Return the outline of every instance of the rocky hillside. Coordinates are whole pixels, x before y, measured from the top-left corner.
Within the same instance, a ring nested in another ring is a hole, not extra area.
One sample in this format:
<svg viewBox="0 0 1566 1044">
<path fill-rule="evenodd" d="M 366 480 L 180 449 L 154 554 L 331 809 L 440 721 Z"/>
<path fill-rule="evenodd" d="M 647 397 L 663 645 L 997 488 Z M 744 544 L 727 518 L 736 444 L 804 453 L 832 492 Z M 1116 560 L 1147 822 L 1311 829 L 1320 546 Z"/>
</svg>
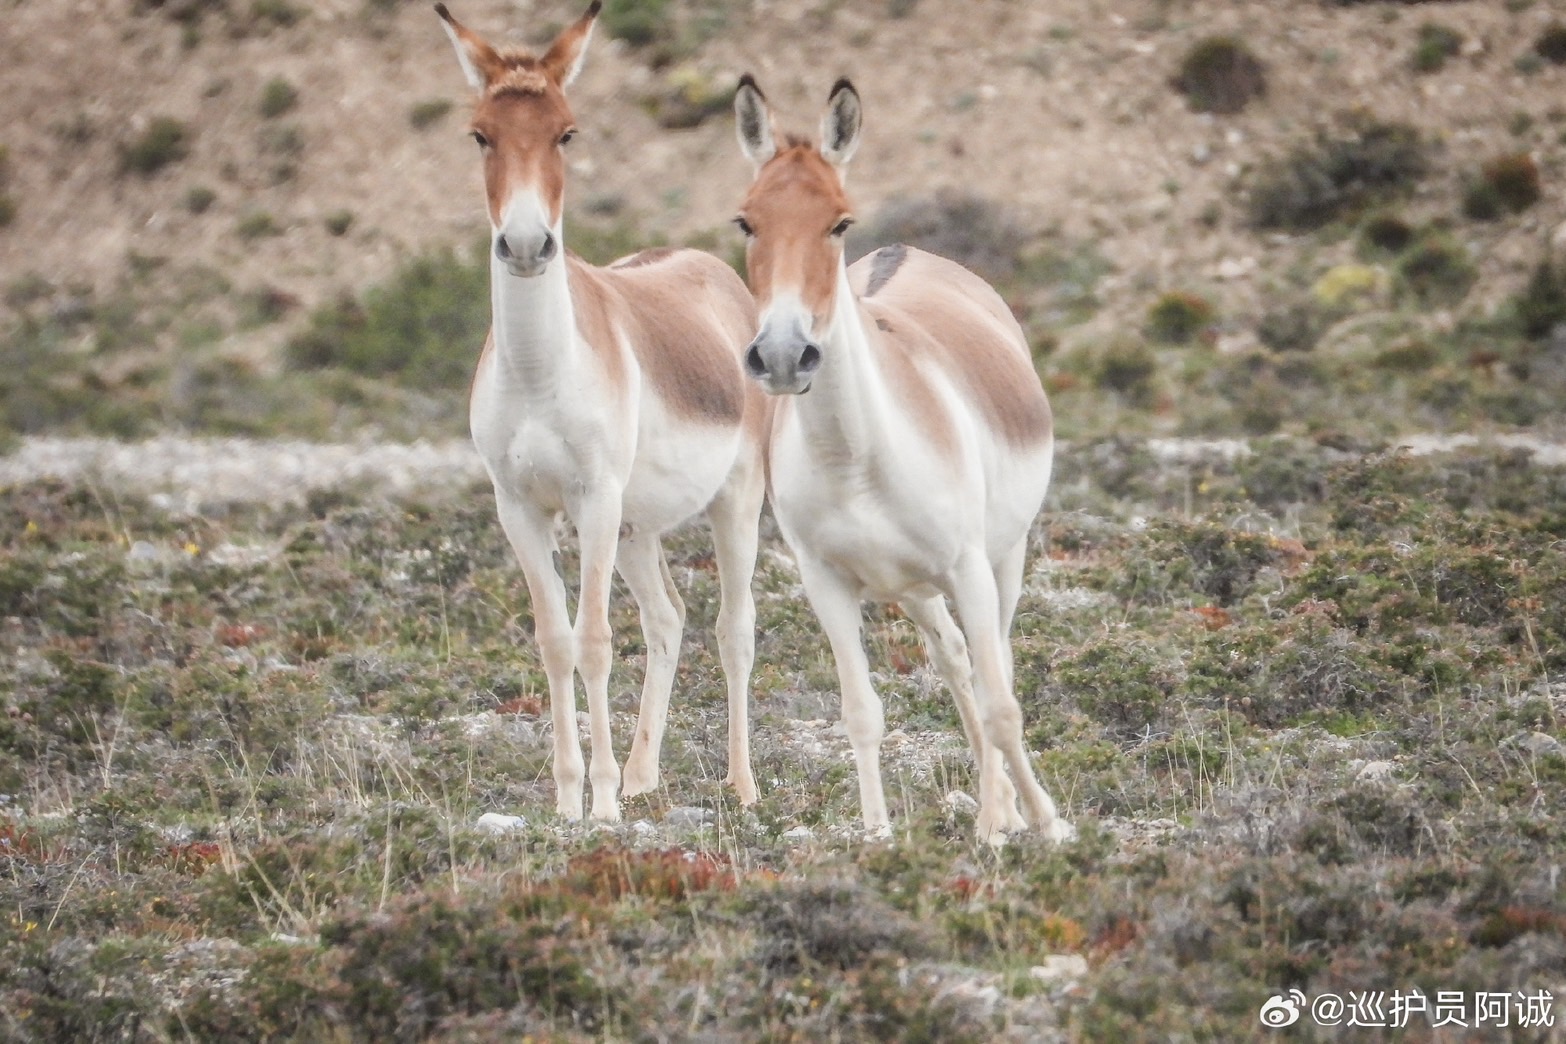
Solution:
<svg viewBox="0 0 1566 1044">
<path fill-rule="evenodd" d="M 1542 2 L 1364 3 L 1173 0 L 995 0 L 963 5 L 924 0 L 660 0 L 610 3 L 573 96 L 583 133 L 572 149 L 571 227 L 618 246 L 664 239 L 733 251 L 728 219 L 749 173 L 734 144 L 727 94 L 740 71 L 754 71 L 788 124 L 812 127 L 832 79 L 849 73 L 865 98 L 868 131 L 851 182 L 864 236 L 921 235 L 980 265 L 998 251 L 994 274 L 1045 349 L 1142 331 L 1162 293 L 1198 298 L 1194 325 L 1206 342 L 1236 353 L 1290 337 L 1289 319 L 1323 328 L 1350 313 L 1402 311 L 1403 328 L 1441 332 L 1503 311 L 1540 261 L 1566 213 L 1566 69 L 1555 9 Z M 58 0 L 12 4 L 0 50 L 2 321 L 90 312 L 130 282 L 157 282 L 167 305 L 211 282 L 235 298 L 213 322 L 225 352 L 266 368 L 312 306 L 381 282 L 411 257 L 446 248 L 469 249 L 484 228 L 477 161 L 463 132 L 466 87 L 429 5 L 391 0 Z M 495 38 L 537 42 L 577 13 L 575 3 L 460 0 L 457 16 Z M 171 323 L 150 327 L 135 348 L 169 353 L 202 338 Z M 1197 46 L 1219 37 L 1241 57 L 1196 57 Z M 1363 225 L 1375 213 L 1391 224 L 1389 248 Z M 1412 258 L 1397 253 L 1430 234 L 1434 245 Z"/>
</svg>

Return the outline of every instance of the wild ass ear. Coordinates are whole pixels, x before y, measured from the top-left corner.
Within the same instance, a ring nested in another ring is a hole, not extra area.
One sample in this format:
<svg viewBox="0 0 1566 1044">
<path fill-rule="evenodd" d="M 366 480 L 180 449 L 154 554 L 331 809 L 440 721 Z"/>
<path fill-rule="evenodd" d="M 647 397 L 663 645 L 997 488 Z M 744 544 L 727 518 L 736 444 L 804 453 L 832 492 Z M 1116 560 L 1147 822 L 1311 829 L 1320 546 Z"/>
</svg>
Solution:
<svg viewBox="0 0 1566 1044">
<path fill-rule="evenodd" d="M 540 61 L 542 68 L 561 88 L 569 86 L 579 73 L 585 57 L 586 47 L 602 5 L 600 0 L 593 0 L 586 12 L 574 23 L 561 32 Z"/>
<path fill-rule="evenodd" d="M 822 119 L 821 134 L 821 155 L 838 168 L 845 167 L 858 147 L 862 120 L 862 110 L 859 94 L 847 78 L 837 80 L 830 94 L 827 109 Z"/>
<path fill-rule="evenodd" d="M 751 74 L 746 73 L 741 78 L 735 97 L 735 109 L 737 120 L 737 133 L 741 149 L 758 170 L 776 154 L 777 148 L 772 126 L 770 109 L 762 92 Z"/>
<path fill-rule="evenodd" d="M 496 51 L 478 35 L 456 21 L 444 3 L 436 3 L 434 9 L 442 21 L 443 27 L 452 43 L 463 71 L 473 89 L 482 91 L 490 81 L 503 71 L 503 63 Z"/>
</svg>

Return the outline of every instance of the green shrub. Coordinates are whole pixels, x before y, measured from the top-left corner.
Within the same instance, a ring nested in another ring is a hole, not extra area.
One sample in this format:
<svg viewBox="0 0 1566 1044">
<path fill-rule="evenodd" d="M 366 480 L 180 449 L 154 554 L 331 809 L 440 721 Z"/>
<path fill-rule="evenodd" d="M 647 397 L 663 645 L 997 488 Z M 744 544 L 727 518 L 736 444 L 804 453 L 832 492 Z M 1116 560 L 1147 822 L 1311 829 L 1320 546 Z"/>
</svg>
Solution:
<svg viewBox="0 0 1566 1044">
<path fill-rule="evenodd" d="M 1120 337 L 1112 340 L 1095 353 L 1090 364 L 1090 376 L 1096 386 L 1115 392 L 1135 406 L 1149 406 L 1154 398 L 1155 380 L 1158 371 L 1158 357 L 1142 339 L 1134 337 Z"/>
<path fill-rule="evenodd" d="M 1359 237 L 1363 253 L 1374 255 L 1396 255 L 1408 248 L 1416 238 L 1417 230 L 1401 217 L 1392 212 L 1382 211 L 1368 216 L 1360 226 Z"/>
<path fill-rule="evenodd" d="M 192 214 L 201 214 L 206 212 L 218 198 L 215 191 L 205 186 L 192 186 L 185 195 L 185 207 Z"/>
<path fill-rule="evenodd" d="M 435 98 L 416 103 L 410 108 L 408 117 L 410 125 L 417 130 L 422 130 L 432 125 L 447 115 L 454 106 L 449 99 L 441 98 Z"/>
<path fill-rule="evenodd" d="M 1448 58 L 1455 57 L 1461 52 L 1463 37 L 1459 32 L 1439 23 L 1427 22 L 1420 27 L 1411 63 L 1412 68 L 1418 73 L 1432 73 L 1440 70 Z"/>
<path fill-rule="evenodd" d="M 276 77 L 266 83 L 262 92 L 259 111 L 263 118 L 275 118 L 296 108 L 299 98 L 297 89 L 283 77 Z"/>
<path fill-rule="evenodd" d="M 236 233 L 243 239 L 249 241 L 279 235 L 283 231 L 272 214 L 265 211 L 252 211 L 241 218 L 236 227 Z"/>
<path fill-rule="evenodd" d="M 1225 114 L 1239 113 L 1254 98 L 1265 96 L 1266 79 L 1263 65 L 1241 42 L 1231 37 L 1221 36 L 1202 39 L 1188 51 L 1172 84 L 1176 90 L 1185 95 L 1192 111 Z"/>
<path fill-rule="evenodd" d="M 1456 304 L 1464 298 L 1478 277 L 1477 269 L 1466 248 L 1450 236 L 1434 231 L 1425 235 L 1401 257 L 1397 267 L 1402 286 L 1420 305 L 1435 306 Z"/>
<path fill-rule="evenodd" d="M 1307 351 L 1315 347 L 1329 325 L 1329 319 L 1318 306 L 1309 301 L 1299 301 L 1265 312 L 1257 324 L 1256 335 L 1261 344 L 1274 351 L 1287 352 Z"/>
<path fill-rule="evenodd" d="M 122 173 L 128 172 L 148 176 L 188 156 L 190 133 L 185 123 L 174 118 L 160 116 L 152 119 L 140 135 L 131 141 L 122 145 L 120 151 L 120 169 Z"/>
<path fill-rule="evenodd" d="M 17 205 L 14 198 L 5 193 L 0 193 L 0 228 L 8 227 L 14 220 L 17 212 Z"/>
<path fill-rule="evenodd" d="M 1376 203 L 1408 192 L 1428 171 L 1427 146 L 1416 129 L 1406 124 L 1381 122 L 1365 117 L 1354 117 L 1340 133 L 1318 132 L 1313 146 L 1302 146 L 1262 167 L 1251 188 L 1248 209 L 1249 222 L 1256 228 L 1307 232 Z"/>
<path fill-rule="evenodd" d="M 488 266 L 482 261 L 470 264 L 449 255 L 418 258 L 403 268 L 389 283 L 365 293 L 362 302 L 346 297 L 315 312 L 308 329 L 289 342 L 286 353 L 293 366 L 306 369 L 335 366 L 371 376 L 395 376 L 415 387 L 457 388 L 468 382 L 489 323 Z"/>
<path fill-rule="evenodd" d="M 335 211 L 325 217 L 323 224 L 329 234 L 335 237 L 341 237 L 349 231 L 355 220 L 352 211 L 344 209 Z"/>
<path fill-rule="evenodd" d="M 676 31 L 668 0 L 607 0 L 598 19 L 607 36 L 624 41 L 633 48 L 641 48 L 669 40 Z"/>
<path fill-rule="evenodd" d="M 1524 336 L 1532 340 L 1541 340 L 1550 335 L 1557 326 L 1566 321 L 1566 274 L 1559 271 L 1548 257 L 1536 266 L 1527 284 L 1513 301 L 1518 327 Z"/>
<path fill-rule="evenodd" d="M 1150 307 L 1144 329 L 1147 337 L 1156 343 L 1179 345 L 1188 344 L 1212 326 L 1216 315 L 1215 309 L 1209 301 L 1197 294 L 1179 291 L 1173 291 L 1164 294 Z"/>
</svg>

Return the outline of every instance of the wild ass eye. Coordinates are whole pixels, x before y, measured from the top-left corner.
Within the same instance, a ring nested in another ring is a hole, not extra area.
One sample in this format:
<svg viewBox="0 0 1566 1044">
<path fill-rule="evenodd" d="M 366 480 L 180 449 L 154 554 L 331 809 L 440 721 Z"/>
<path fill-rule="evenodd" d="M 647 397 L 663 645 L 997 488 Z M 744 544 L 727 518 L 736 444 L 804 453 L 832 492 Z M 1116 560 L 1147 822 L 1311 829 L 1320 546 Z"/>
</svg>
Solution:
<svg viewBox="0 0 1566 1044">
<path fill-rule="evenodd" d="M 845 217 L 838 222 L 831 230 L 830 234 L 834 237 L 842 237 L 854 223 L 853 218 Z"/>
<path fill-rule="evenodd" d="M 475 130 L 470 132 L 471 136 L 481 148 L 489 148 L 491 144 L 490 140 L 480 131 Z"/>
<path fill-rule="evenodd" d="M 577 129 L 573 128 L 565 131 L 558 140 L 558 145 L 563 146 L 569 143 L 574 137 Z"/>
<path fill-rule="evenodd" d="M 754 237 L 754 231 L 743 216 L 737 216 L 732 220 L 741 233 L 747 237 Z"/>
</svg>

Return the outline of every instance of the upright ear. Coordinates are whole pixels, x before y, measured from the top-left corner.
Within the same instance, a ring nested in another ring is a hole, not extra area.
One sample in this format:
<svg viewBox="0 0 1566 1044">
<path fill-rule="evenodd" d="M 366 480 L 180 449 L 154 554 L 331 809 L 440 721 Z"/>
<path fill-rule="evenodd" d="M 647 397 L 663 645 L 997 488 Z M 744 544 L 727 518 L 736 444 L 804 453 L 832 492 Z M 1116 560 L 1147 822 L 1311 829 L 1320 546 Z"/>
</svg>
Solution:
<svg viewBox="0 0 1566 1044">
<path fill-rule="evenodd" d="M 542 68 L 561 88 L 568 86 L 578 75 L 585 57 L 586 47 L 602 5 L 600 0 L 593 0 L 586 12 L 574 23 L 561 32 L 540 61 Z"/>
<path fill-rule="evenodd" d="M 770 109 L 762 92 L 751 75 L 747 72 L 741 78 L 735 97 L 735 108 L 737 120 L 737 134 L 742 151 L 752 162 L 758 170 L 776 154 L 776 144 L 772 127 Z"/>
<path fill-rule="evenodd" d="M 839 168 L 846 166 L 858 147 L 862 120 L 862 110 L 859 95 L 849 80 L 842 77 L 832 88 L 826 112 L 822 117 L 821 138 L 821 152 L 824 158 Z"/>
<path fill-rule="evenodd" d="M 434 10 L 442 20 L 444 30 L 452 43 L 463 71 L 471 86 L 477 90 L 483 90 L 491 80 L 503 70 L 503 63 L 496 51 L 479 36 L 455 20 L 444 3 L 437 3 Z"/>
</svg>

